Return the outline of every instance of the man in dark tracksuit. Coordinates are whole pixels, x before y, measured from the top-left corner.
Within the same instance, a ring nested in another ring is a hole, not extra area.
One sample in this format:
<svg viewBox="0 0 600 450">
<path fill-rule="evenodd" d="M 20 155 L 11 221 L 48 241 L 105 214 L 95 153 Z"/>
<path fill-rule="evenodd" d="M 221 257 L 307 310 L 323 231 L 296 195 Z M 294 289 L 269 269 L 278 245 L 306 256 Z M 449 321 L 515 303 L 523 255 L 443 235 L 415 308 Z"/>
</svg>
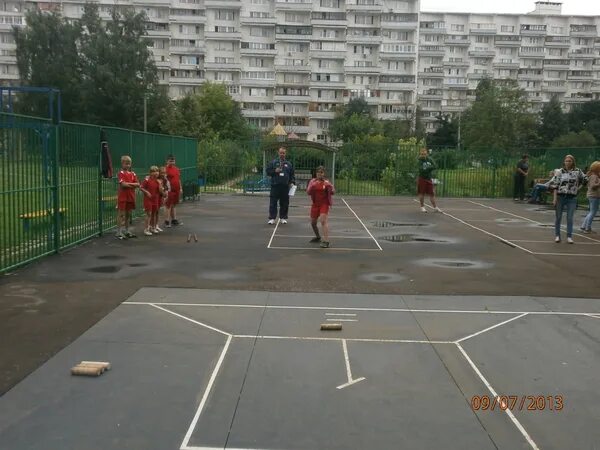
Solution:
<svg viewBox="0 0 600 450">
<path fill-rule="evenodd" d="M 278 200 L 280 208 L 279 215 L 282 225 L 287 223 L 289 203 L 289 189 L 292 184 L 295 184 L 295 176 L 293 166 L 290 162 L 286 160 L 286 148 L 280 147 L 278 151 L 279 157 L 268 164 L 267 171 L 267 175 L 271 177 L 270 203 L 269 210 L 269 224 L 274 224 L 277 216 L 277 206 Z"/>
</svg>

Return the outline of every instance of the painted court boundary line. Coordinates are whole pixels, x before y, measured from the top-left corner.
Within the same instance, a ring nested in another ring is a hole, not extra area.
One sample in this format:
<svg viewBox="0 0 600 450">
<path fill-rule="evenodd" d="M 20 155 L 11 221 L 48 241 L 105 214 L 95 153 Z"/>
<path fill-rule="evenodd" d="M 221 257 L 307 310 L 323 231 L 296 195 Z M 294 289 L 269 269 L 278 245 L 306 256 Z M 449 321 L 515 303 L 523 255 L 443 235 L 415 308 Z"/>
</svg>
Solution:
<svg viewBox="0 0 600 450">
<path fill-rule="evenodd" d="M 228 349 L 233 338 L 253 338 L 311 340 L 329 340 L 342 342 L 348 382 L 336 387 L 342 389 L 365 379 L 365 377 L 353 379 L 350 367 L 347 346 L 347 341 L 374 342 L 394 342 L 390 341 L 378 340 L 335 338 L 310 338 L 243 335 L 233 335 L 185 316 L 157 306 L 151 303 L 146 303 L 149 305 L 187 321 L 223 334 L 227 334 L 227 340 L 212 373 L 200 403 L 180 447 L 180 450 L 213 450 L 221 447 L 203 447 L 190 446 L 189 442 L 199 420 L 223 362 Z M 528 315 L 528 313 L 522 313 L 517 316 L 457 340 L 453 341 L 423 341 L 399 340 L 395 342 L 410 343 L 441 344 L 452 344 L 456 346 L 475 373 L 494 397 L 499 399 L 499 395 L 469 356 L 460 343 L 497 328 Z M 539 450 L 538 446 L 508 407 L 504 411 L 533 450 Z"/>
<path fill-rule="evenodd" d="M 545 311 L 512 311 L 490 310 L 473 310 L 427 309 L 393 308 L 340 307 L 328 306 L 308 306 L 286 305 L 242 304 L 195 303 L 167 302 L 144 302 L 129 301 L 121 303 L 122 305 L 177 306 L 204 307 L 252 308 L 257 309 L 319 310 L 340 311 L 388 312 L 425 313 L 471 314 L 497 314 L 516 315 L 523 314 L 532 315 L 581 316 L 600 315 L 600 312 L 568 312 L 547 310 Z M 192 322 L 202 326 L 206 325 L 192 319 L 188 319 Z M 214 330 L 228 335 L 230 334 L 216 329 Z M 174 315 L 180 316 L 179 314 L 166 310 Z"/>
<path fill-rule="evenodd" d="M 342 200 L 349 210 L 353 213 L 356 218 L 361 224 L 369 235 L 373 240 L 381 252 L 382 251 L 383 251 L 382 247 L 380 246 L 378 242 L 360 218 L 353 209 L 352 209 L 344 198 L 342 198 Z"/>
</svg>

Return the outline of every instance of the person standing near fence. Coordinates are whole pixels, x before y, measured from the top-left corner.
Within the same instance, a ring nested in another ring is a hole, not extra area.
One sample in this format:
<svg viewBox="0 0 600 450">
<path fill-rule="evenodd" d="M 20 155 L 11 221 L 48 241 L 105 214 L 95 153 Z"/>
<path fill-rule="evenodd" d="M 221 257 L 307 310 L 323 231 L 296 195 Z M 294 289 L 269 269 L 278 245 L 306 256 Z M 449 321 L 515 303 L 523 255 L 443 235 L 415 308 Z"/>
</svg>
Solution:
<svg viewBox="0 0 600 450">
<path fill-rule="evenodd" d="M 428 211 L 425 207 L 424 199 L 426 194 L 429 195 L 431 204 L 436 212 L 441 212 L 440 208 L 436 204 L 434 183 L 432 178 L 432 174 L 436 167 L 435 163 L 429 156 L 428 150 L 426 148 L 422 148 L 419 153 L 418 162 L 418 168 L 417 189 L 420 205 L 420 211 L 425 213 Z"/>
<path fill-rule="evenodd" d="M 132 158 L 124 154 L 121 158 L 122 169 L 118 172 L 118 202 L 117 207 L 118 211 L 117 220 L 117 231 L 116 238 L 121 240 L 129 238 L 134 238 L 137 236 L 130 232 L 128 228 L 132 217 L 132 211 L 136 208 L 135 199 L 135 191 L 140 185 L 137 176 L 131 169 L 132 165 Z"/>
<path fill-rule="evenodd" d="M 556 190 L 557 194 L 553 203 L 556 207 L 555 230 L 555 243 L 561 243 L 561 223 L 563 211 L 566 209 L 567 213 L 567 241 L 570 245 L 574 243 L 572 236 L 573 230 L 573 221 L 574 215 L 577 205 L 577 194 L 588 179 L 580 169 L 576 168 L 576 163 L 575 158 L 571 155 L 566 155 L 563 162 L 563 167 L 557 171 L 550 183 Z"/>
<path fill-rule="evenodd" d="M 166 211 L 166 215 L 165 226 L 167 227 L 176 226 L 182 224 L 177 220 L 175 207 L 179 202 L 182 191 L 180 169 L 175 164 L 175 158 L 172 154 L 167 157 L 166 174 L 170 187 L 165 203 Z"/>
<path fill-rule="evenodd" d="M 525 196 L 525 188 L 526 180 L 529 170 L 529 158 L 527 154 L 523 154 L 521 160 L 517 163 L 516 170 L 514 176 L 514 193 L 513 197 L 515 201 L 523 201 Z"/>
<path fill-rule="evenodd" d="M 295 175 L 292 163 L 286 160 L 286 147 L 280 147 L 278 151 L 278 157 L 268 164 L 266 172 L 271 179 L 269 214 L 268 224 L 274 225 L 277 217 L 277 205 L 279 202 L 279 217 L 282 224 L 287 224 L 289 203 L 289 190 L 291 185 L 295 185 Z"/>
<path fill-rule="evenodd" d="M 589 212 L 584 219 L 580 227 L 583 232 L 587 234 L 592 232 L 592 226 L 593 220 L 600 206 L 600 161 L 596 161 L 591 164 L 588 174 L 588 184 L 587 197 L 589 204 Z"/>
</svg>

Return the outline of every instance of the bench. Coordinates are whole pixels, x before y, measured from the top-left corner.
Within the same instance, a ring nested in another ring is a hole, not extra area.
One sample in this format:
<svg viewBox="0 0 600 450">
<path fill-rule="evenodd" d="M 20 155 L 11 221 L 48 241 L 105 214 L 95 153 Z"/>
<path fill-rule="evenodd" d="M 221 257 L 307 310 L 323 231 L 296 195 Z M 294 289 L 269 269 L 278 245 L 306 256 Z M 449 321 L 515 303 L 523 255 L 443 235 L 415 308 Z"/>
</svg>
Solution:
<svg viewBox="0 0 600 450">
<path fill-rule="evenodd" d="M 538 204 L 543 204 L 547 203 L 547 196 L 552 194 L 552 190 L 546 190 L 540 193 Z M 532 190 L 538 184 L 546 184 L 549 180 L 550 182 L 550 178 L 534 178 L 532 186 Z"/>
<path fill-rule="evenodd" d="M 298 189 L 305 190 L 307 189 L 308 183 L 313 177 L 311 171 L 303 170 L 299 170 L 295 172 L 296 186 L 297 184 Z"/>
<path fill-rule="evenodd" d="M 271 185 L 270 178 L 266 177 L 267 178 L 255 179 L 247 179 L 242 182 L 243 191 L 244 193 L 249 192 L 251 193 L 258 192 L 270 191 Z"/>
<path fill-rule="evenodd" d="M 20 214 L 19 217 L 23 222 L 23 229 L 27 232 L 31 228 L 31 220 L 50 216 L 54 214 L 54 209 L 48 209 L 46 210 L 42 210 L 26 213 Z M 61 220 L 68 209 L 64 208 L 59 208 L 59 213 Z"/>
</svg>

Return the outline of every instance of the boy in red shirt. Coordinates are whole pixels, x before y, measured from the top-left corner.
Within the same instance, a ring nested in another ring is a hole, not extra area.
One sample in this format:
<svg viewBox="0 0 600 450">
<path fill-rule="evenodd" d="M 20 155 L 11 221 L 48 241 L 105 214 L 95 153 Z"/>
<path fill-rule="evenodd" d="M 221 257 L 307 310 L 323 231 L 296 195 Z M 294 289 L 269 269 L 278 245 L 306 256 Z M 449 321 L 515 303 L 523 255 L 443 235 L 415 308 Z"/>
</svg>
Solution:
<svg viewBox="0 0 600 450">
<path fill-rule="evenodd" d="M 180 169 L 175 166 L 175 158 L 172 154 L 167 157 L 166 174 L 170 187 L 165 204 L 166 208 L 166 214 L 165 227 L 180 225 L 180 223 L 176 218 L 175 206 L 179 203 L 179 199 L 182 192 Z"/>
<path fill-rule="evenodd" d="M 145 178 L 140 187 L 140 190 L 145 194 L 144 201 L 144 209 L 146 213 L 145 226 L 144 235 L 149 236 L 156 234 L 162 231 L 158 226 L 158 212 L 160 205 L 160 201 L 163 190 L 162 183 L 159 177 L 159 170 L 157 166 L 150 166 L 149 176 Z"/>
<path fill-rule="evenodd" d="M 135 238 L 135 234 L 131 233 L 128 228 L 131 218 L 132 212 L 135 208 L 135 189 L 139 187 L 139 183 L 136 174 L 131 170 L 132 162 L 131 158 L 125 155 L 121 157 L 121 162 L 122 168 L 118 175 L 118 206 L 117 225 L 118 227 L 116 236 L 118 239 Z"/>
<path fill-rule="evenodd" d="M 312 203 L 310 215 L 312 228 L 316 236 L 309 242 L 321 242 L 320 247 L 327 248 L 330 246 L 329 239 L 328 214 L 329 210 L 332 205 L 332 196 L 335 192 L 334 186 L 325 178 L 326 174 L 325 167 L 319 166 L 316 170 L 316 177 L 309 182 L 306 192 L 312 198 Z M 317 224 L 319 217 L 321 218 L 321 223 L 323 234 L 323 240 L 321 238 Z"/>
</svg>

